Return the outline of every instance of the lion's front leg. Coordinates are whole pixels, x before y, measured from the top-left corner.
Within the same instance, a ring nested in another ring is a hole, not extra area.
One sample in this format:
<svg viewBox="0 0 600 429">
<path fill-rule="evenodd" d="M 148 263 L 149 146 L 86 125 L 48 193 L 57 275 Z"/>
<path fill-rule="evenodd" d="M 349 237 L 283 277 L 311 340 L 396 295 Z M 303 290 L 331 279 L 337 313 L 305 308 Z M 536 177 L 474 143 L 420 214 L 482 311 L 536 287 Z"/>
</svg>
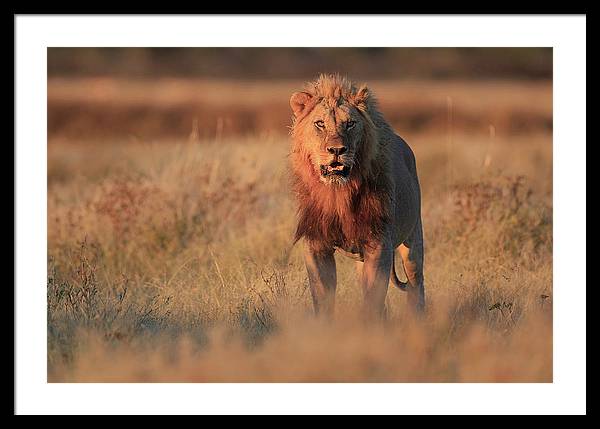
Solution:
<svg viewBox="0 0 600 429">
<path fill-rule="evenodd" d="M 364 252 L 364 264 L 362 272 L 361 281 L 364 299 L 364 309 L 365 315 L 369 318 L 380 318 L 384 316 L 385 312 L 385 301 L 388 287 L 390 272 L 393 260 L 394 251 L 392 246 L 381 243 L 373 246 Z"/>
<path fill-rule="evenodd" d="M 316 314 L 322 314 L 328 317 L 332 316 L 334 311 L 336 284 L 336 266 L 334 256 L 334 249 L 324 248 L 307 241 L 304 248 L 304 254 L 308 277 L 314 308 Z"/>
</svg>

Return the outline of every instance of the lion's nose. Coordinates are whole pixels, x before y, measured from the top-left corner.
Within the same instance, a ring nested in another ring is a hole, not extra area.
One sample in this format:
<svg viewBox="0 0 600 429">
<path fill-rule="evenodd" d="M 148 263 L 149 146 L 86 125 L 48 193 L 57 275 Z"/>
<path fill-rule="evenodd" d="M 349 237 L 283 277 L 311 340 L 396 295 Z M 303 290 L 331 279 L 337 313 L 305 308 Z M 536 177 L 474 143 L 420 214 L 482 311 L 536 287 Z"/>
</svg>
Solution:
<svg viewBox="0 0 600 429">
<path fill-rule="evenodd" d="M 347 148 L 344 146 L 330 146 L 326 148 L 328 152 L 337 156 L 341 155 L 347 151 Z"/>
</svg>

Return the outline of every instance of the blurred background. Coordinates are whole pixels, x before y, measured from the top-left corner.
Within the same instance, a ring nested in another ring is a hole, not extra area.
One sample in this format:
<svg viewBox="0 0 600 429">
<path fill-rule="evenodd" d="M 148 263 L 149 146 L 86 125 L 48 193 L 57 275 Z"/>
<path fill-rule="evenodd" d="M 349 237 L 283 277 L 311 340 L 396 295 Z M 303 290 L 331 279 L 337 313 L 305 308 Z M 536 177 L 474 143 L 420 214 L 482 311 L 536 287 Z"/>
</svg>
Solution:
<svg viewBox="0 0 600 429">
<path fill-rule="evenodd" d="M 453 123 L 455 127 L 485 131 L 491 123 L 504 132 L 551 130 L 550 82 L 552 77 L 552 48 L 48 48 L 48 130 L 50 139 L 57 137 L 83 139 L 115 137 L 150 139 L 187 136 L 193 132 L 203 138 L 248 133 L 285 133 L 290 119 L 288 100 L 291 92 L 300 88 L 305 81 L 314 79 L 319 73 L 340 72 L 360 82 L 368 82 L 379 98 L 388 119 L 400 131 L 426 131 L 444 127 L 447 120 L 447 97 L 453 97 Z"/>
<path fill-rule="evenodd" d="M 552 48 L 380 48 L 367 48 L 49 48 L 48 63 L 48 77 L 72 76 L 150 78 L 163 77 L 206 77 L 268 79 L 297 79 L 323 72 L 334 72 L 343 70 L 358 79 L 403 79 L 410 78 L 433 79 L 465 78 L 472 79 L 548 79 L 552 77 Z"/>
</svg>

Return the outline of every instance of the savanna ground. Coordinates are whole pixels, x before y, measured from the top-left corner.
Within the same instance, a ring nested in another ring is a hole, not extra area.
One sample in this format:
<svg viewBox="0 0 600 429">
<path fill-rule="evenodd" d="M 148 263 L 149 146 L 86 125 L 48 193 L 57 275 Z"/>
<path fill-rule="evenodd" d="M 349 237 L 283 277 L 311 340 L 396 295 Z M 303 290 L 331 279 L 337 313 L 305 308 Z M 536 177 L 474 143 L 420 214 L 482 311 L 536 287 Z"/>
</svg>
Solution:
<svg viewBox="0 0 600 429">
<path fill-rule="evenodd" d="M 48 80 L 49 139 L 48 146 L 48 381 L 61 382 L 552 382 L 552 94 L 550 81 L 448 82 L 374 82 L 370 85 L 381 102 L 382 111 L 415 151 L 423 195 L 427 313 L 421 321 L 411 318 L 403 292 L 389 288 L 387 321 L 365 325 L 357 315 L 361 297 L 353 262 L 338 255 L 337 319 L 327 323 L 314 318 L 300 244 L 291 246 L 296 212 L 288 183 L 286 126 L 291 116 L 287 102 L 292 91 L 302 87 L 299 81 L 272 83 L 180 80 L 138 81 L 91 79 Z"/>
</svg>

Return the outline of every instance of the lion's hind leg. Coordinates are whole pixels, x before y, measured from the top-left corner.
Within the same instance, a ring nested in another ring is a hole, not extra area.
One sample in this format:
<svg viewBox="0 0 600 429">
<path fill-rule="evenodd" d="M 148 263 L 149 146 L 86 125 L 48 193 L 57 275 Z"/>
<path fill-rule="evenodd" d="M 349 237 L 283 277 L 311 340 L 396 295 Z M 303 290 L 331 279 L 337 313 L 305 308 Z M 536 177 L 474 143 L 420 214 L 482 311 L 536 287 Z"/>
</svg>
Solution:
<svg viewBox="0 0 600 429">
<path fill-rule="evenodd" d="M 419 312 L 424 311 L 425 301 L 424 278 L 423 272 L 424 254 L 423 236 L 421 223 L 420 220 L 409 238 L 397 248 L 401 256 L 408 283 L 404 289 L 408 292 L 408 296 L 409 304 Z"/>
</svg>

